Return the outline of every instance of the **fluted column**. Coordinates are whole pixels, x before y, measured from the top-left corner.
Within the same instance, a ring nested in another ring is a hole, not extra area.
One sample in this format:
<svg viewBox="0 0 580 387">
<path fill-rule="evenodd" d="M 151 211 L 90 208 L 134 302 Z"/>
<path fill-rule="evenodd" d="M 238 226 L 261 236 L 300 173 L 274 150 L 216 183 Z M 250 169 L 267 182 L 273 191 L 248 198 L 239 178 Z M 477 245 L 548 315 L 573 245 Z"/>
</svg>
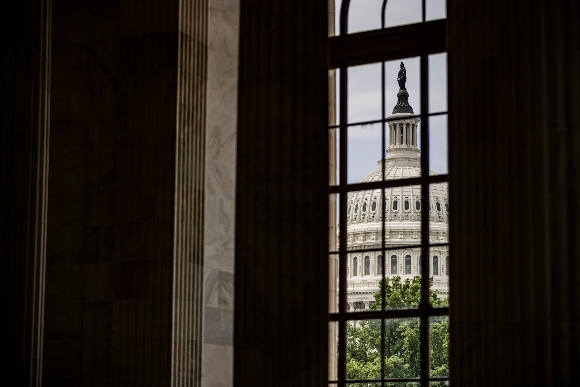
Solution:
<svg viewBox="0 0 580 387">
<path fill-rule="evenodd" d="M 14 386 L 33 386 L 41 384 L 44 304 L 44 281 L 46 253 L 46 213 L 48 172 L 50 60 L 51 1 L 24 0 L 17 2 L 3 2 L 0 8 L 1 23 L 5 31 L 2 35 L 2 66 L 0 140 L 0 235 L 0 308 L 2 316 L 2 350 L 4 354 L 2 379 L 4 384 Z"/>
<path fill-rule="evenodd" d="M 234 383 L 240 386 L 321 386 L 327 384 L 328 370 L 328 254 L 328 188 L 328 132 L 327 5 L 325 1 L 250 0 L 241 2 L 238 126 L 238 163 L 236 209 L 234 369 Z"/>
<path fill-rule="evenodd" d="M 142 0 L 115 2 L 55 0 L 53 11 L 53 64 L 51 156 L 49 193 L 44 364 L 44 384 L 64 386 L 97 385 L 136 385 L 161 386 L 200 385 L 201 369 L 204 200 L 207 56 L 207 0 Z"/>
<path fill-rule="evenodd" d="M 450 264 L 451 384 L 459 386 L 569 386 L 577 383 L 580 357 L 580 223 L 580 71 L 579 3 L 567 0 L 541 1 L 521 0 L 474 2 L 450 0 L 448 21 L 450 142 L 451 260 Z"/>
</svg>

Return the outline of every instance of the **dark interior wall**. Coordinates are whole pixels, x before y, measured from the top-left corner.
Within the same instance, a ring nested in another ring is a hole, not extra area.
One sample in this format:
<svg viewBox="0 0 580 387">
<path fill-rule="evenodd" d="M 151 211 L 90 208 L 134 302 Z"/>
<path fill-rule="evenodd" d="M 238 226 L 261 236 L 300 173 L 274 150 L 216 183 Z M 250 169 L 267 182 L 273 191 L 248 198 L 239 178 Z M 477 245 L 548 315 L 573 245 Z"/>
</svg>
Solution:
<svg viewBox="0 0 580 387">
<path fill-rule="evenodd" d="M 544 1 L 503 1 L 469 2 L 450 0 L 448 18 L 450 146 L 451 256 L 451 382 L 460 386 L 511 386 L 518 385 L 567 386 L 578 384 L 577 367 L 580 362 L 580 238 L 580 95 L 580 35 L 578 25 L 580 10 L 578 3 L 564 0 Z"/>
<path fill-rule="evenodd" d="M 48 220 L 44 369 L 45 385 L 75 386 L 87 383 L 106 385 L 169 385 L 172 379 L 191 381 L 199 378 L 199 345 L 201 318 L 198 310 L 199 298 L 202 223 L 199 219 L 203 200 L 203 143 L 205 47 L 203 22 L 207 16 L 204 2 L 163 1 L 79 1 L 57 0 L 53 4 L 52 125 Z"/>
</svg>

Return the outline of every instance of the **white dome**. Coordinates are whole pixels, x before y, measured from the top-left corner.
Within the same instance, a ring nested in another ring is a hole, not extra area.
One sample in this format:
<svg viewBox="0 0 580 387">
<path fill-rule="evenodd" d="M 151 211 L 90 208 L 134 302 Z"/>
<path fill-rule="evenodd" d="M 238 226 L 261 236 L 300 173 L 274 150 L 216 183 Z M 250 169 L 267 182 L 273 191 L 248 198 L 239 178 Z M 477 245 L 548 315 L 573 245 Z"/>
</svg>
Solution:
<svg viewBox="0 0 580 387">
<path fill-rule="evenodd" d="M 423 207 L 421 200 L 421 189 L 419 185 L 385 189 L 385 222 L 420 222 L 420 214 Z M 349 226 L 353 225 L 378 223 L 379 227 L 382 221 L 382 210 L 381 189 L 369 191 L 359 191 L 349 193 L 347 201 L 347 218 Z M 393 158 L 385 160 L 385 180 L 390 180 L 420 177 L 421 173 L 419 158 Z M 446 183 L 431 184 L 430 191 L 430 221 L 440 223 L 448 223 L 448 192 Z M 382 181 L 382 162 L 378 161 L 378 169 L 366 176 L 361 182 Z M 436 175 L 433 171 L 429 175 Z"/>
</svg>

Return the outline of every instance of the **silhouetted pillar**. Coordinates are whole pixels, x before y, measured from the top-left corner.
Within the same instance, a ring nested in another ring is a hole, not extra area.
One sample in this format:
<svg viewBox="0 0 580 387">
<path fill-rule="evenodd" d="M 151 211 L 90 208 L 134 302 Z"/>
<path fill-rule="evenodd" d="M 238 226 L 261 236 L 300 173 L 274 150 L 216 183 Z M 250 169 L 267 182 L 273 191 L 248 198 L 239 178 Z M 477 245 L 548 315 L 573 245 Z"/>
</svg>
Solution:
<svg viewBox="0 0 580 387">
<path fill-rule="evenodd" d="M 72 386 L 87 385 L 136 385 L 159 386 L 200 384 L 202 327 L 203 225 L 207 56 L 207 0 L 139 0 L 118 2 L 55 0 L 53 10 L 53 60 L 51 157 L 49 193 L 44 366 L 44 385 Z"/>
<path fill-rule="evenodd" d="M 234 367 L 234 383 L 240 386 L 319 386 L 327 384 L 328 334 L 328 167 L 328 124 L 327 4 L 323 1 L 241 1 L 240 20 L 240 51 L 238 117 L 238 160 L 236 211 Z"/>
<path fill-rule="evenodd" d="M 451 382 L 457 386 L 569 386 L 577 383 L 580 358 L 580 187 L 580 34 L 580 4 L 569 0 L 529 1 L 524 0 L 473 2 L 450 0 L 448 24 L 450 127 L 451 270 L 450 274 Z"/>
<path fill-rule="evenodd" d="M 46 240 L 46 209 L 48 174 L 50 55 L 51 1 L 24 0 L 16 2 L 2 2 L 0 9 L 0 23 L 3 27 L 1 67 L 2 71 L 0 113 L 0 287 L 0 313 L 2 317 L 2 383 L 11 386 L 40 385 L 41 381 Z"/>
</svg>

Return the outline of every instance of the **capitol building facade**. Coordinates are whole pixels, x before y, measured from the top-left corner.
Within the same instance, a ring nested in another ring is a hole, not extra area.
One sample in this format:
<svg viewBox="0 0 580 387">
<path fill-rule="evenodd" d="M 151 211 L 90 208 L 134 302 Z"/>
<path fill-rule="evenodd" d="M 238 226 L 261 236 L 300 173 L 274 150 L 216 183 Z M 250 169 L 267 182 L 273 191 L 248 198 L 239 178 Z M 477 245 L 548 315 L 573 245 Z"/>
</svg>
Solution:
<svg viewBox="0 0 580 387">
<path fill-rule="evenodd" d="M 420 186 L 409 186 L 384 189 L 385 197 L 382 201 L 381 189 L 353 192 L 348 195 L 347 204 L 347 239 L 349 252 L 347 256 L 347 297 L 348 311 L 358 311 L 367 310 L 374 301 L 374 294 L 378 291 L 384 265 L 386 278 L 400 276 L 403 282 L 420 274 L 422 258 L 420 246 L 421 230 L 421 211 L 429 210 L 430 229 L 429 233 L 430 243 L 448 243 L 449 208 L 447 183 L 431 184 L 429 195 L 429 203 L 422 203 Z M 387 155 L 385 159 L 378 162 L 378 168 L 366 176 L 361 182 L 381 181 L 383 174 L 383 163 L 386 180 L 404 179 L 421 176 L 420 151 L 418 144 L 418 128 L 420 119 L 414 115 L 411 107 L 408 103 L 408 94 L 405 88 L 398 92 L 398 102 L 388 120 L 389 129 Z M 449 282 L 449 255 L 447 246 L 430 247 L 429 257 L 430 275 L 433 279 L 433 289 L 440 298 L 447 298 Z M 381 240 L 383 236 L 383 213 L 385 218 L 384 240 L 386 249 L 383 257 Z"/>
</svg>

